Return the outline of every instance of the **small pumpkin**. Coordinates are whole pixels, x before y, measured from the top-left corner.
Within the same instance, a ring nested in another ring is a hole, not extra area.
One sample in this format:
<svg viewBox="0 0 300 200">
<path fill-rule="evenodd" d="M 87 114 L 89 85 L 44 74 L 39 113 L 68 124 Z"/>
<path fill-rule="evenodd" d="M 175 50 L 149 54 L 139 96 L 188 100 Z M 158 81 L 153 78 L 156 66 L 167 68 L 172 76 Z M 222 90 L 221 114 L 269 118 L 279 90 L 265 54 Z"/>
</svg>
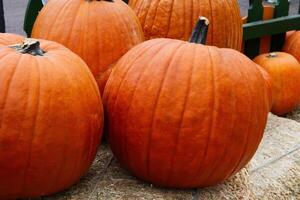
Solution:
<svg viewBox="0 0 300 200">
<path fill-rule="evenodd" d="M 161 38 L 167 38 L 178 39 L 186 41 L 188 40 L 197 21 L 199 16 L 205 16 L 211 21 L 211 27 L 208 33 L 207 40 L 207 44 L 222 47 L 232 48 L 240 51 L 242 46 L 242 20 L 239 7 L 237 0 L 192 0 L 181 0 L 177 1 L 171 0 L 130 0 L 129 4 L 133 9 L 137 15 L 140 21 L 145 34 L 146 39 Z"/>
<path fill-rule="evenodd" d="M 260 55 L 254 59 L 254 63 L 255 62 L 265 69 L 269 74 L 272 80 L 273 104 L 273 106 L 271 110 L 273 114 L 279 115 L 283 115 L 288 113 L 292 111 L 300 102 L 300 65 L 298 61 L 291 55 L 283 52 L 272 52 L 274 53 L 264 54 Z"/>
<path fill-rule="evenodd" d="M 143 33 L 141 27 L 137 18 L 133 11 L 121 0 L 52 0 L 47 3 L 38 16 L 33 28 L 32 37 L 46 39 L 58 42 L 64 45 L 80 56 L 87 63 L 98 83 L 101 94 L 102 93 L 113 64 L 132 47 L 143 41 Z"/>
<path fill-rule="evenodd" d="M 20 36 L 0 34 L 0 41 L 1 45 L 0 52 L 0 181 L 0 199 L 11 199 L 44 196 L 66 189 L 79 180 L 85 173 L 94 159 L 100 139 L 102 135 L 103 117 L 102 103 L 96 82 L 83 60 L 69 50 L 57 43 L 43 40 L 28 40 L 23 38 L 24 44 L 18 44 Z M 10 36 L 16 37 L 16 41 L 11 40 Z"/>
<path fill-rule="evenodd" d="M 299 63 L 300 61 L 300 31 L 295 31 L 287 37 L 285 43 L 283 47 L 283 51 L 290 54 L 295 57 L 298 61 Z"/>
<path fill-rule="evenodd" d="M 113 70 L 105 89 L 103 102 L 107 114 L 108 140 L 114 154 L 123 167 L 127 169 L 139 178 L 160 186 L 180 188 L 190 188 L 214 185 L 223 181 L 237 172 L 246 165 L 254 154 L 262 138 L 269 110 L 269 90 L 262 73 L 255 63 L 242 54 L 232 49 L 221 49 L 194 43 L 204 42 L 207 31 L 208 19 L 201 18 L 198 23 L 189 42 L 171 39 L 153 39 L 136 46 L 122 57 Z"/>
</svg>

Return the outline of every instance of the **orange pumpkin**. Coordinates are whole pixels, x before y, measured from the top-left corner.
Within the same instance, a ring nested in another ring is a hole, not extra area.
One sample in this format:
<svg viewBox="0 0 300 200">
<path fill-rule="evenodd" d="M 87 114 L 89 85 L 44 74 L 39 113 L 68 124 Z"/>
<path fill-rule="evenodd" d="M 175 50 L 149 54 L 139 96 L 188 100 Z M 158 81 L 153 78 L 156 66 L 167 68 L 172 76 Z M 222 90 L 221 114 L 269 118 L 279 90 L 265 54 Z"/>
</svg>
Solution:
<svg viewBox="0 0 300 200">
<path fill-rule="evenodd" d="M 289 35 L 286 39 L 285 43 L 283 47 L 283 51 L 292 55 L 300 62 L 300 31 L 295 31 L 295 32 Z"/>
<path fill-rule="evenodd" d="M 76 55 L 61 45 L 56 43 L 42 40 L 25 40 L 24 44 L 16 45 L 18 39 L 14 42 L 4 34 L 0 34 L 1 45 L 6 41 L 10 42 L 0 48 L 0 180 L 0 199 L 12 199 L 48 195 L 70 187 L 87 171 L 95 156 L 102 133 L 103 119 L 103 111 L 101 105 L 101 100 L 97 85 L 86 64 Z"/>
<path fill-rule="evenodd" d="M 103 99 L 108 121 L 108 140 L 114 154 L 123 166 L 139 178 L 161 186 L 180 188 L 189 188 L 213 185 L 223 181 L 243 168 L 254 154 L 262 138 L 269 110 L 268 88 L 263 75 L 255 63 L 242 54 L 232 49 L 220 49 L 215 47 L 192 43 L 198 43 L 205 40 L 206 25 L 207 21 L 200 20 L 191 39 L 191 43 L 172 39 L 153 39 L 136 46 L 126 54 L 122 58 L 115 66 L 106 86 Z"/>
<path fill-rule="evenodd" d="M 286 32 L 286 40 L 296 32 L 296 31 L 293 30 L 291 31 Z"/>
<path fill-rule="evenodd" d="M 98 83 L 101 94 L 103 90 L 109 75 L 110 69 L 115 62 L 131 48 L 137 44 L 143 41 L 143 35 L 141 27 L 135 14 L 125 3 L 120 0 L 116 0 L 112 1 L 108 0 L 52 0 L 47 3 L 38 16 L 33 29 L 32 36 L 36 38 L 42 38 L 58 42 L 64 45 L 83 58 L 90 68 Z"/>
<path fill-rule="evenodd" d="M 204 0 L 178 0 L 180 1 L 168 0 L 161 1 L 159 0 L 130 0 L 129 4 L 134 10 L 138 16 L 145 34 L 146 39 L 161 38 L 168 38 L 184 40 L 185 41 L 189 39 L 193 28 L 196 23 L 199 16 L 206 16 L 211 22 L 211 28 L 208 33 L 207 44 L 222 47 L 232 48 L 240 51 L 242 44 L 242 20 L 237 0 L 224 0 L 220 1 Z"/>
<path fill-rule="evenodd" d="M 292 111 L 300 102 L 300 65 L 296 59 L 292 55 L 282 52 L 277 52 L 273 53 L 265 54 L 260 55 L 253 60 L 265 69 L 269 74 L 272 80 L 273 102 L 272 113 L 279 115 L 283 115 L 288 113 Z"/>
</svg>

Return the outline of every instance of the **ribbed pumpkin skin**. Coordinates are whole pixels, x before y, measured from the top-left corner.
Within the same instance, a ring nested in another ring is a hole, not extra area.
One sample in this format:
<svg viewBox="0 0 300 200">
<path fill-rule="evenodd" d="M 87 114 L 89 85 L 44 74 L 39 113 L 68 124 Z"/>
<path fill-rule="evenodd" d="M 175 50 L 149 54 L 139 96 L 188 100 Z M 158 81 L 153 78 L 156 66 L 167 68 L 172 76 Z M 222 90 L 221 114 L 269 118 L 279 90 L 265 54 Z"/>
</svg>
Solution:
<svg viewBox="0 0 300 200">
<path fill-rule="evenodd" d="M 283 47 L 283 51 L 290 54 L 295 57 L 298 61 L 300 64 L 300 31 L 295 31 L 294 33 L 290 34 L 289 35 L 286 39 L 285 43 Z"/>
<path fill-rule="evenodd" d="M 232 48 L 240 51 L 242 44 L 242 21 L 237 0 L 221 0 L 216 1 L 208 0 L 129 0 L 129 4 L 134 10 L 138 16 L 145 34 L 145 39 L 160 38 L 167 38 L 178 39 L 186 41 L 189 39 L 195 24 L 199 17 L 200 16 L 204 16 L 208 18 L 210 22 L 210 29 L 208 33 L 207 44 L 220 47 Z"/>
<path fill-rule="evenodd" d="M 53 42 L 41 41 L 41 46 L 46 52 L 45 56 L 34 56 L 27 54 L 22 54 L 11 48 L 5 47 L 0 47 L 0 178 L 0 199 L 12 199 L 47 195 L 67 188 L 76 182 L 87 171 L 95 156 L 102 133 L 103 121 L 103 112 L 101 100 L 97 85 L 86 64 L 76 55 L 61 45 Z M 0 42 L 5 36 L 0 34 Z"/>
<path fill-rule="evenodd" d="M 272 80 L 273 102 L 272 113 L 280 116 L 288 113 L 292 111 L 296 106 L 300 104 L 300 65 L 296 59 L 292 55 L 282 52 L 275 52 L 276 57 L 270 57 L 269 54 L 264 54 L 260 55 L 253 60 L 265 69 L 269 74 Z"/>
<path fill-rule="evenodd" d="M 18 44 L 22 43 L 24 41 L 24 37 L 19 35 L 8 33 L 0 33 L 0 46 L 4 46 Z"/>
<path fill-rule="evenodd" d="M 143 35 L 141 27 L 135 14 L 125 3 L 120 0 L 114 0 L 114 2 L 101 1 L 91 0 L 93 1 L 83 0 L 50 0 L 40 13 L 35 23 L 32 34 L 32 37 L 46 39 L 58 42 L 64 45 L 80 56 L 87 63 L 98 83 L 101 94 L 103 90 L 108 77 L 106 71 L 123 55 L 131 48 L 137 44 L 143 41 Z"/>
<path fill-rule="evenodd" d="M 255 152 L 261 140 L 266 123 L 269 106 L 268 92 L 264 78 L 257 65 L 241 54 L 233 50 L 193 44 L 177 40 L 167 39 L 154 39 L 143 43 L 130 50 L 117 64 L 112 73 L 105 89 L 103 102 L 107 117 L 109 134 L 108 139 L 114 154 L 121 164 L 139 178 L 161 186 L 180 188 L 189 188 L 213 185 L 224 180 L 238 171 L 249 161 Z"/>
</svg>

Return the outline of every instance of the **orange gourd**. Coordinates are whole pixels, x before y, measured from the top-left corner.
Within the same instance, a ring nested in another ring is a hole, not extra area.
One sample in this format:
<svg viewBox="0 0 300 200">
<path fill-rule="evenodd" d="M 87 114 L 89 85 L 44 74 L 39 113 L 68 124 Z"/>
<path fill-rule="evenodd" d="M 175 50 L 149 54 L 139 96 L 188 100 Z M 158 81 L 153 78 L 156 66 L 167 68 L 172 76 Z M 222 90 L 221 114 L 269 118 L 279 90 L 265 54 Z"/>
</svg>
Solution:
<svg viewBox="0 0 300 200">
<path fill-rule="evenodd" d="M 289 35 L 286 39 L 285 43 L 283 47 L 283 51 L 290 54 L 295 57 L 298 61 L 299 63 L 300 61 L 300 31 L 294 31 L 294 32 L 289 34 Z"/>
<path fill-rule="evenodd" d="M 0 34 L 0 41 L 1 45 L 0 52 L 0 181 L 0 199 L 11 199 L 44 196 L 66 189 L 75 183 L 87 170 L 94 159 L 102 133 L 103 117 L 102 103 L 96 82 L 85 63 L 76 55 L 58 43 L 42 40 L 27 40 L 22 44 L 17 44 L 22 36 L 16 36 L 4 34 Z M 14 42 L 13 37 L 17 38 Z"/>
<path fill-rule="evenodd" d="M 58 42 L 64 45 L 83 58 L 90 68 L 99 85 L 100 92 L 102 93 L 111 69 L 114 63 L 131 48 L 137 44 L 143 41 L 143 35 L 141 27 L 135 14 L 125 3 L 120 0 L 59 0 L 52 0 L 47 3 L 38 16 L 33 28 L 32 36 L 36 38 L 42 38 Z"/>
<path fill-rule="evenodd" d="M 129 4 L 136 13 L 140 21 L 145 34 L 146 39 L 161 38 L 168 38 L 184 40 L 184 41 L 188 40 L 196 23 L 199 16 L 205 16 L 211 21 L 211 27 L 208 33 L 207 44 L 222 47 L 232 48 L 240 51 L 242 44 L 242 20 L 237 0 L 192 0 L 180 0 L 176 1 L 172 0 L 130 0 Z"/>
<path fill-rule="evenodd" d="M 271 110 L 273 114 L 279 115 L 283 115 L 288 113 L 292 111 L 300 102 L 300 65 L 296 59 L 292 55 L 282 52 L 277 52 L 273 53 L 265 54 L 260 55 L 253 60 L 265 69 L 269 74 L 272 80 L 273 104 L 273 106 Z"/>
<path fill-rule="evenodd" d="M 192 43 L 171 39 L 153 39 L 136 46 L 126 54 L 122 58 L 115 66 L 106 86 L 103 99 L 105 110 L 107 114 L 108 140 L 114 154 L 123 167 L 127 169 L 139 178 L 160 186 L 180 188 L 190 188 L 208 186 L 222 182 L 237 172 L 248 163 L 254 154 L 262 138 L 269 110 L 269 91 L 261 69 L 244 55 L 232 49 L 221 49 L 194 43 L 204 42 L 207 29 L 207 20 L 200 19 L 191 39 Z"/>
</svg>

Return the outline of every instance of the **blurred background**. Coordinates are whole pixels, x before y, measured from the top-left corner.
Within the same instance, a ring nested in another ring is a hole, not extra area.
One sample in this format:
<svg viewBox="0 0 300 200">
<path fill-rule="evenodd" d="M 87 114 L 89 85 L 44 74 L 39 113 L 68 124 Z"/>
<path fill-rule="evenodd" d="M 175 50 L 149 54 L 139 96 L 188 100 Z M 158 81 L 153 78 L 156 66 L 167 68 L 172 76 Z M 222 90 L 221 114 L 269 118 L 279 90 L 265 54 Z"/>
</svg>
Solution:
<svg viewBox="0 0 300 200">
<path fill-rule="evenodd" d="M 24 31 L 23 30 L 23 22 L 26 8 L 28 1 L 29 0 L 3 0 L 5 17 L 6 27 L 6 32 L 15 33 L 25 35 Z M 242 16 L 246 15 L 249 3 L 249 0 L 239 0 Z M 299 6 L 299 0 L 290 0 L 291 5 L 290 6 L 290 14 L 294 14 L 297 13 Z"/>
</svg>

